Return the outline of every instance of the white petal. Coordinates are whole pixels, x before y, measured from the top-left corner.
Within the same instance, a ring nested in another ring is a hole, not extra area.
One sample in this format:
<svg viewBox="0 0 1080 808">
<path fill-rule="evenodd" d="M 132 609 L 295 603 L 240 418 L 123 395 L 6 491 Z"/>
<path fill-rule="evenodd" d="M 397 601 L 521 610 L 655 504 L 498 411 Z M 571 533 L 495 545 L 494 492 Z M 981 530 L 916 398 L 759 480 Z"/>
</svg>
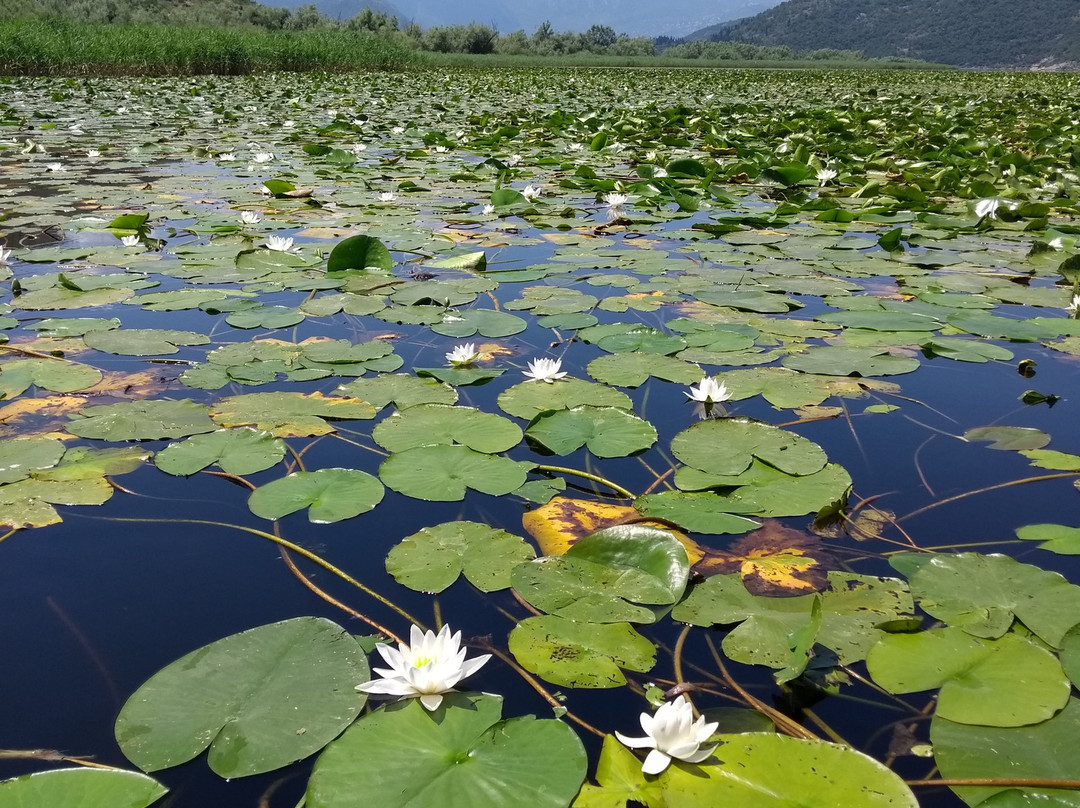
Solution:
<svg viewBox="0 0 1080 808">
<path fill-rule="evenodd" d="M 672 759 L 666 754 L 655 749 L 647 755 L 641 770 L 646 774 L 657 775 L 664 771 Z"/>
<path fill-rule="evenodd" d="M 489 653 L 465 661 L 461 666 L 461 679 L 470 676 L 480 669 L 491 657 Z"/>
<path fill-rule="evenodd" d="M 630 748 L 653 748 L 655 744 L 651 737 L 633 738 L 624 735 L 617 731 L 614 734 L 621 743 Z"/>
<path fill-rule="evenodd" d="M 702 747 L 692 754 L 685 756 L 678 756 L 683 760 L 690 763 L 699 763 L 705 760 L 710 756 L 717 746 L 717 744 L 711 744 Z"/>
<path fill-rule="evenodd" d="M 422 706 L 429 711 L 434 711 L 441 705 L 443 698 L 443 694 L 439 693 L 440 694 L 424 694 L 419 697 Z"/>
</svg>

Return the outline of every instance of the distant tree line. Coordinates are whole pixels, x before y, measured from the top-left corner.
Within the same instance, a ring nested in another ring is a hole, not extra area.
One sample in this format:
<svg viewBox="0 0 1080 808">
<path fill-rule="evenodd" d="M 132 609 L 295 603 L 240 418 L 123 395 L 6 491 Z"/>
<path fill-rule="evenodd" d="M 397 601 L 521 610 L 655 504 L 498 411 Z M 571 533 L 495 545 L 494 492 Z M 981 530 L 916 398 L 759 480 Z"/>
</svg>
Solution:
<svg viewBox="0 0 1080 808">
<path fill-rule="evenodd" d="M 584 32 L 557 32 L 549 22 L 544 22 L 531 35 L 522 29 L 504 35 L 492 26 L 481 24 L 438 26 L 423 29 L 415 23 L 402 24 L 395 16 L 366 8 L 347 20 L 337 20 L 319 12 L 313 3 L 293 10 L 260 5 L 253 0 L 0 0 L 0 18 L 24 17 L 63 18 L 77 23 L 188 26 L 259 29 L 272 31 L 341 30 L 370 33 L 393 40 L 415 50 L 444 53 L 523 55 L 542 57 L 587 54 L 623 57 L 645 57 L 660 54 L 675 58 L 734 61 L 811 59 L 850 60 L 864 58 L 854 50 L 823 49 L 801 54 L 787 44 L 748 44 L 736 42 L 695 41 L 691 42 L 666 38 L 631 37 L 605 25 L 593 25 Z"/>
</svg>

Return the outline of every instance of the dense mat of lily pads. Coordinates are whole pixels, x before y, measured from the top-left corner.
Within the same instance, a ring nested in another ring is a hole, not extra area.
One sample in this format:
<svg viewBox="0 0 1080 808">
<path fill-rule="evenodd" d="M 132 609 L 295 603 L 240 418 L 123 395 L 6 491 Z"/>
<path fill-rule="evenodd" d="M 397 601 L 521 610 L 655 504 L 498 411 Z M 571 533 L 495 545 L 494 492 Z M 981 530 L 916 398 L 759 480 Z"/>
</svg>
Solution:
<svg viewBox="0 0 1080 808">
<path fill-rule="evenodd" d="M 1080 728 L 1080 587 L 1050 568 L 1080 551 L 1076 518 L 1010 503 L 1002 530 L 1037 563 L 967 548 L 912 517 L 969 496 L 939 497 L 910 445 L 923 487 L 911 514 L 897 514 L 864 467 L 838 462 L 839 436 L 927 427 L 922 439 L 955 440 L 974 467 L 1005 454 L 1028 478 L 990 480 L 998 489 L 1071 483 L 1080 473 L 1072 434 L 1035 427 L 1069 406 L 1070 378 L 1040 390 L 1035 365 L 1065 368 L 1079 352 L 1080 96 L 1073 76 L 846 73 L 465 71 L 363 76 L 145 80 L 0 79 L 1 267 L 8 289 L 0 322 L 0 522 L 15 532 L 57 524 L 76 506 L 104 506 L 125 474 L 219 475 L 251 513 L 239 529 L 359 586 L 340 620 L 300 616 L 223 638 L 165 667 L 129 698 L 116 721 L 116 741 L 135 769 L 61 769 L 0 782 L 0 801 L 35 806 L 151 805 L 166 792 L 170 768 L 200 757 L 223 779 L 264 774 L 317 754 L 305 795 L 308 808 L 361 806 L 529 806 L 910 805 L 935 771 L 969 805 L 1080 804 L 1074 736 Z M 398 538 L 383 563 L 398 589 L 376 592 L 319 557 L 337 525 L 363 527 L 367 512 L 460 501 L 462 516 Z M 897 710 L 889 752 L 877 760 L 850 746 L 808 706 L 860 686 Z M 477 641 L 467 613 L 418 618 L 400 606 L 469 586 L 510 616 L 504 635 Z M 537 718 L 497 694 L 468 692 L 464 679 L 491 665 L 522 674 L 555 710 Z M 1019 385 L 1011 411 L 971 423 L 949 401 L 993 372 Z M 641 716 L 597 728 L 574 711 L 590 690 L 622 687 L 640 695 Z M 789 711 L 731 675 L 765 670 L 782 696 L 814 694 Z M 494 496 L 520 504 L 521 523 L 487 523 L 485 505 Z M 319 467 L 306 452 L 319 441 L 338 441 L 348 465 Z M 937 400 L 920 400 L 933 373 L 961 380 Z M 590 761 L 581 737 L 602 736 Z"/>
</svg>

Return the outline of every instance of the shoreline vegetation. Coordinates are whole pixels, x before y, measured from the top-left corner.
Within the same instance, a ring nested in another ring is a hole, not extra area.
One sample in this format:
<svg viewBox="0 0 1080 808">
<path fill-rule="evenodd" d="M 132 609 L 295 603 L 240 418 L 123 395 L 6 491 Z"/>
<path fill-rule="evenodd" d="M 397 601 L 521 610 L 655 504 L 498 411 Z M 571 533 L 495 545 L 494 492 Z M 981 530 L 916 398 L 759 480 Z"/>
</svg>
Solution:
<svg viewBox="0 0 1080 808">
<path fill-rule="evenodd" d="M 651 40 L 630 38 L 598 25 L 583 34 L 557 33 L 545 24 L 530 37 L 523 32 L 501 35 L 484 25 L 452 26 L 421 31 L 414 26 L 399 30 L 396 19 L 367 11 L 342 24 L 317 15 L 305 21 L 302 11 L 256 8 L 286 13 L 276 24 L 223 25 L 210 16 L 175 19 L 164 13 L 156 24 L 132 15 L 107 20 L 45 13 L 16 16 L 0 14 L 0 76 L 85 76 L 238 75 L 267 72 L 398 70 L 414 67 L 600 67 L 669 68 L 687 67 L 838 68 L 939 68 L 913 60 L 867 59 L 855 51 L 795 52 L 788 48 L 720 42 L 679 44 L 657 53 Z"/>
</svg>

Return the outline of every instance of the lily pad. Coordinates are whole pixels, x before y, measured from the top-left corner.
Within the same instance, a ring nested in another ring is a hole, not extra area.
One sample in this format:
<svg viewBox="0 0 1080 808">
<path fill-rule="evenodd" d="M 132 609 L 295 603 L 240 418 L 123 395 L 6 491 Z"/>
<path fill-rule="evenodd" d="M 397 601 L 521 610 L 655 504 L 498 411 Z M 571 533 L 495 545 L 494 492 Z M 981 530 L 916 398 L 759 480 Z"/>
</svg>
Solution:
<svg viewBox="0 0 1080 808">
<path fill-rule="evenodd" d="M 177 438 L 213 431 L 216 427 L 206 406 L 187 399 L 172 400 L 154 400 L 127 402 L 89 407 L 71 415 L 66 429 L 73 434 L 85 438 L 94 438 L 113 441 Z"/>
<path fill-rule="evenodd" d="M 155 456 L 155 465 L 164 472 L 180 476 L 191 475 L 215 463 L 230 474 L 245 475 L 265 470 L 281 461 L 285 453 L 285 447 L 282 440 L 265 431 L 244 427 L 232 429 L 220 429 L 214 432 L 194 436 L 182 442 L 171 444 Z"/>
<path fill-rule="evenodd" d="M 580 740 L 564 722 L 529 717 L 500 720 L 502 699 L 495 695 L 449 693 L 438 710 L 430 714 L 414 699 L 388 705 L 358 720 L 318 758 L 304 799 L 308 808 L 364 808 L 373 804 L 385 808 L 498 808 L 518 804 L 524 794 L 533 808 L 567 808 L 585 778 L 586 756 Z"/>
<path fill-rule="evenodd" d="M 969 429 L 963 435 L 964 440 L 987 442 L 990 449 L 1007 450 L 1035 450 L 1043 448 L 1051 441 L 1050 436 L 1038 429 L 1023 427 L 996 426 Z"/>
<path fill-rule="evenodd" d="M 442 322 L 433 324 L 430 330 L 443 335 L 458 338 L 467 338 L 478 334 L 490 338 L 500 338 L 510 336 L 524 331 L 527 327 L 526 321 L 512 314 L 485 309 L 472 309 L 459 312 L 445 318 Z"/>
<path fill-rule="evenodd" d="M 336 522 L 351 518 L 371 510 L 383 499 L 384 489 L 378 479 L 364 472 L 352 469 L 326 468 L 311 472 L 299 471 L 261 486 L 251 493 L 247 503 L 253 513 L 265 519 L 276 520 L 307 507 L 309 522 L 322 524 Z"/>
<path fill-rule="evenodd" d="M 1055 553 L 1067 555 L 1080 555 L 1080 528 L 1054 524 L 1034 524 L 1021 527 L 1015 531 L 1020 540 L 1041 542 L 1037 547 Z"/>
<path fill-rule="evenodd" d="M 651 377 L 687 385 L 700 381 L 704 372 L 695 364 L 676 358 L 655 353 L 629 352 L 599 357 L 588 364 L 587 371 L 592 377 L 606 384 L 624 387 L 637 387 L 644 383 Z"/>
<path fill-rule="evenodd" d="M 992 726 L 1019 726 L 1041 722 L 1053 716 L 1068 702 L 1071 685 L 1057 658 L 1043 647 L 1016 634 L 1008 634 L 994 641 L 975 637 L 958 628 L 942 628 L 911 634 L 896 634 L 883 636 L 867 655 L 867 668 L 875 681 L 891 693 L 907 693 L 940 688 L 935 714 L 955 722 Z"/>
<path fill-rule="evenodd" d="M 919 368 L 920 363 L 917 359 L 893 354 L 881 348 L 843 347 L 811 347 L 803 353 L 786 357 L 781 361 L 784 367 L 808 373 L 839 376 L 879 376 L 900 375 L 912 372 Z"/>
<path fill-rule="evenodd" d="M 475 522 L 455 521 L 424 529 L 404 539 L 390 550 L 386 560 L 387 571 L 401 584 L 415 590 L 436 593 L 443 591 L 456 581 L 462 573 L 479 591 L 490 592 L 508 588 L 511 584 L 511 570 L 535 556 L 535 551 L 523 539 L 505 531 Z"/>
<path fill-rule="evenodd" d="M 326 419 L 371 419 L 376 415 L 375 409 L 364 400 L 325 396 L 318 392 L 310 394 L 291 392 L 257 393 L 227 397 L 212 405 L 211 414 L 217 425 L 227 427 L 250 425 L 279 437 L 324 435 L 335 431 Z"/>
<path fill-rule="evenodd" d="M 518 622 L 509 635 L 509 649 L 521 666 L 549 682 L 567 687 L 604 688 L 619 687 L 627 682 L 620 668 L 645 673 L 655 665 L 655 648 L 651 642 L 639 634 L 627 623 L 598 624 L 574 621 L 551 615 L 527 618 Z"/>
<path fill-rule="evenodd" d="M 84 340 L 89 347 L 108 353 L 129 356 L 144 356 L 176 354 L 179 350 L 178 346 L 202 345 L 211 342 L 207 336 L 188 331 L 157 329 L 129 329 L 121 328 L 110 330 L 91 330 L 84 336 Z"/>
<path fill-rule="evenodd" d="M 145 771 L 157 771 L 187 762 L 209 747 L 209 767 L 221 777 L 240 777 L 272 771 L 309 756 L 327 744 L 357 717 L 367 698 L 353 688 L 370 677 L 366 656 L 349 633 L 326 618 L 301 617 L 255 628 L 219 640 L 181 657 L 150 678 L 127 701 L 116 720 L 116 740 L 127 758 Z"/>
<path fill-rule="evenodd" d="M 526 480 L 528 471 L 534 466 L 530 463 L 514 461 L 504 457 L 479 453 L 464 446 L 435 445 L 419 447 L 393 454 L 381 464 L 379 476 L 388 487 L 405 495 L 428 501 L 455 501 L 463 499 L 468 488 L 495 496 L 507 494 L 520 487 Z"/>
<path fill-rule="evenodd" d="M 586 445 L 596 457 L 623 457 L 648 449 L 657 440 L 657 432 L 651 424 L 620 408 L 583 405 L 570 409 L 558 410 L 538 415 L 526 430 L 526 435 L 558 455 L 567 455 Z"/>
<path fill-rule="evenodd" d="M 372 236 L 358 235 L 347 238 L 335 245 L 328 258 L 327 271 L 334 272 L 353 269 L 362 270 L 370 267 L 388 271 L 393 268 L 393 260 L 389 251 L 382 242 Z"/>
<path fill-rule="evenodd" d="M 827 459 L 823 450 L 816 444 L 794 433 L 764 424 L 744 420 L 726 419 L 700 422 L 677 434 L 672 440 L 671 451 L 679 460 L 696 469 L 717 475 L 737 475 L 748 469 L 755 457 L 789 475 L 808 475 L 819 471 L 825 466 Z"/>
<path fill-rule="evenodd" d="M 552 384 L 544 384 L 533 382 L 524 382 L 509 388 L 498 396 L 498 406 L 509 414 L 530 421 L 541 413 L 553 410 L 568 409 L 585 405 L 600 407 L 614 407 L 631 411 L 633 406 L 629 396 L 604 385 L 576 379 L 564 379 Z"/>
<path fill-rule="evenodd" d="M 0 485 L 27 479 L 33 471 L 53 467 L 59 462 L 65 451 L 64 443 L 56 439 L 43 437 L 6 440 L 0 440 Z"/>
<path fill-rule="evenodd" d="M 458 443 L 480 452 L 492 454 L 508 450 L 518 444 L 522 437 L 522 430 L 511 421 L 495 414 L 472 408 L 439 404 L 421 404 L 394 414 L 380 422 L 371 433 L 375 442 L 390 452 L 399 452 L 420 446 Z"/>
<path fill-rule="evenodd" d="M 39 772 L 0 782 L 0 805 L 23 808 L 147 808 L 167 793 L 168 789 L 146 774 L 115 769 L 100 769 L 80 767 Z"/>
<path fill-rule="evenodd" d="M 74 392 L 92 387 L 101 380 L 102 374 L 99 370 L 88 365 L 57 359 L 33 358 L 6 362 L 0 365 L 0 395 L 5 399 L 11 399 L 20 395 L 33 385 L 46 390 L 63 393 Z"/>
<path fill-rule="evenodd" d="M 405 374 L 382 374 L 375 377 L 355 380 L 339 387 L 336 394 L 363 399 L 380 411 L 392 401 L 400 411 L 420 404 L 433 403 L 450 405 L 455 404 L 458 398 L 457 392 L 450 386 L 429 378 L 422 378 Z"/>
</svg>

